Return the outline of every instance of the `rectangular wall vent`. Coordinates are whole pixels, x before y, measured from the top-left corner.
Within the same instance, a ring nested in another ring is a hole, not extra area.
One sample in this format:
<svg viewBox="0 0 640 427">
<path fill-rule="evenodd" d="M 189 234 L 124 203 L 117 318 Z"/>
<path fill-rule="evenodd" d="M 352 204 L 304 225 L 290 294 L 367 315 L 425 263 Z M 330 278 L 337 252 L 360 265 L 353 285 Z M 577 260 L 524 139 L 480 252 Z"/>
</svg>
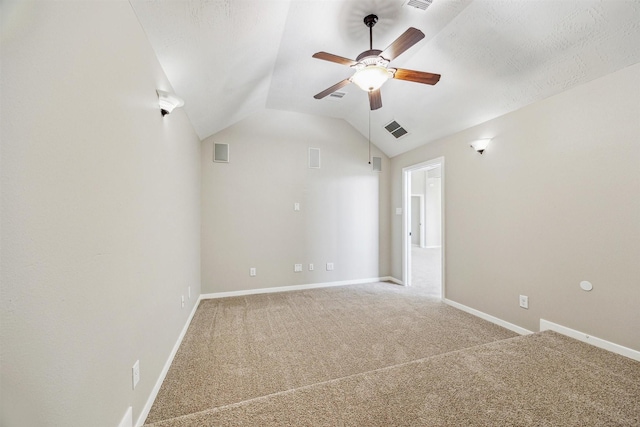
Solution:
<svg viewBox="0 0 640 427">
<path fill-rule="evenodd" d="M 405 6 L 409 7 L 423 11 L 427 9 L 432 4 L 433 0 L 408 0 L 405 4 Z"/>
<path fill-rule="evenodd" d="M 381 172 L 382 170 L 382 161 L 381 157 L 373 157 L 372 160 L 372 170 L 377 172 Z"/>
<path fill-rule="evenodd" d="M 337 91 L 328 95 L 328 97 L 329 99 L 338 100 L 342 99 L 346 94 L 346 92 Z"/>
<path fill-rule="evenodd" d="M 318 148 L 309 148 L 309 168 L 315 168 L 319 169 L 320 167 L 320 149 Z"/>
<path fill-rule="evenodd" d="M 214 143 L 213 162 L 220 162 L 229 163 L 229 144 L 218 143 Z"/>
<path fill-rule="evenodd" d="M 397 121 L 394 120 L 384 126 L 386 130 L 390 133 L 397 139 L 409 133 L 408 132 L 408 131 L 403 128 Z"/>
</svg>

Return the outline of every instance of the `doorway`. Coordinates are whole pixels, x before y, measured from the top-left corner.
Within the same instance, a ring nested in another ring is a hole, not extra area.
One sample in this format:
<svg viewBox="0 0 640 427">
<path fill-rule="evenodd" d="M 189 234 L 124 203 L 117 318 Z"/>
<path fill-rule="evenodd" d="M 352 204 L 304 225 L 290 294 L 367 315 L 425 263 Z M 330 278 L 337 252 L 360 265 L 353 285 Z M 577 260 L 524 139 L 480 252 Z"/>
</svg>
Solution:
<svg viewBox="0 0 640 427">
<path fill-rule="evenodd" d="M 425 212 L 424 194 L 411 194 L 411 233 L 411 243 L 415 246 L 425 247 L 425 238 L 424 225 L 425 219 L 424 210 Z"/>
<path fill-rule="evenodd" d="M 444 159 L 443 157 L 403 168 L 403 237 L 402 242 L 403 276 L 402 281 L 405 286 L 412 286 L 430 296 L 442 299 L 445 295 L 444 288 L 444 240 L 443 236 L 444 214 Z"/>
</svg>

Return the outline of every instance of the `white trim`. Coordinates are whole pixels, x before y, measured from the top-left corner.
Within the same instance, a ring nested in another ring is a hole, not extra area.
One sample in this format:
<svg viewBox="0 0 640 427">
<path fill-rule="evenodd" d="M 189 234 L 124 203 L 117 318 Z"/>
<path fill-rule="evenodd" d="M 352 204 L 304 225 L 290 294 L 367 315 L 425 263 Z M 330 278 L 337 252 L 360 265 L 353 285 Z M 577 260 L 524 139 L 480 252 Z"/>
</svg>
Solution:
<svg viewBox="0 0 640 427">
<path fill-rule="evenodd" d="M 234 291 L 201 294 L 200 299 L 212 299 L 259 294 L 283 292 L 301 290 L 320 288 L 341 286 L 361 284 L 374 283 L 389 280 L 393 281 L 397 283 L 396 279 L 389 277 L 380 277 L 374 278 L 352 280 L 318 283 L 286 286 L 266 288 L 262 288 Z"/>
<path fill-rule="evenodd" d="M 424 198 L 421 200 L 422 204 L 423 214 L 421 218 L 424 226 L 421 229 L 421 245 L 420 243 L 421 248 L 427 248 L 427 230 L 426 232 L 427 225 L 426 223 L 427 219 L 426 217 L 427 207 L 426 207 L 429 183 L 428 171 L 425 171 L 424 176 L 424 180 L 423 184 L 424 192 L 423 190 Z M 440 194 L 440 198 L 442 199 L 442 194 Z"/>
<path fill-rule="evenodd" d="M 129 406 L 125 414 L 118 425 L 118 427 L 133 427 L 133 417 L 132 408 L 133 407 Z"/>
<path fill-rule="evenodd" d="M 637 351 L 593 336 L 543 319 L 540 319 L 540 331 L 551 330 L 589 344 L 635 360 L 640 362 L 640 351 Z"/>
<path fill-rule="evenodd" d="M 382 277 L 381 276 L 380 281 L 389 281 L 395 283 L 399 285 L 403 285 L 403 282 L 400 280 L 391 276 L 386 276 L 388 277 Z"/>
<path fill-rule="evenodd" d="M 451 306 L 498 325 L 517 333 L 521 335 L 525 335 L 532 334 L 533 332 L 488 314 L 472 308 L 446 298 L 442 300 L 447 304 Z"/>
<path fill-rule="evenodd" d="M 143 409 L 135 425 L 139 427 L 143 425 L 157 396 L 158 393 L 171 365 L 185 335 L 202 297 L 200 297 L 194 306 L 172 350 L 167 360 Z"/>
</svg>

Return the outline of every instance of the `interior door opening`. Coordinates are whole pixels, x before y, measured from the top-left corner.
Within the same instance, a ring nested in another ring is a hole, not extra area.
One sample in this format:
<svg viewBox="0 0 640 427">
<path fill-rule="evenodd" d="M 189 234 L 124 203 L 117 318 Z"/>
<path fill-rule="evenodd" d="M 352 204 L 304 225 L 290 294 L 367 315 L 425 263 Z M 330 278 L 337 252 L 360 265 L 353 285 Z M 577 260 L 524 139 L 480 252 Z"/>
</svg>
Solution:
<svg viewBox="0 0 640 427">
<path fill-rule="evenodd" d="M 442 299 L 445 295 L 444 288 L 444 240 L 443 236 L 444 222 L 444 190 L 444 158 L 440 158 L 403 168 L 403 285 L 415 287 L 421 292 L 433 297 Z"/>
</svg>

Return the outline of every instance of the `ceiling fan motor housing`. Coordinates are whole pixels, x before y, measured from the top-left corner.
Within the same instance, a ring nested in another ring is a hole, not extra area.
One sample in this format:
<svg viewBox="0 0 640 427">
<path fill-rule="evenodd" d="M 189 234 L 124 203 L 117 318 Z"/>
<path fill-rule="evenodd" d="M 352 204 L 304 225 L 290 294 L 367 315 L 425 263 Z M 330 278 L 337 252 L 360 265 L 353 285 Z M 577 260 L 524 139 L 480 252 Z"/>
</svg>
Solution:
<svg viewBox="0 0 640 427">
<path fill-rule="evenodd" d="M 374 14 L 371 14 L 364 17 L 364 22 L 366 26 L 370 28 L 374 26 L 378 21 L 378 17 Z"/>
<path fill-rule="evenodd" d="M 382 52 L 381 50 L 373 49 L 372 50 L 368 50 L 361 53 L 356 59 L 357 62 L 362 62 L 366 61 L 369 57 L 376 58 L 380 57 L 379 56 Z"/>
</svg>

